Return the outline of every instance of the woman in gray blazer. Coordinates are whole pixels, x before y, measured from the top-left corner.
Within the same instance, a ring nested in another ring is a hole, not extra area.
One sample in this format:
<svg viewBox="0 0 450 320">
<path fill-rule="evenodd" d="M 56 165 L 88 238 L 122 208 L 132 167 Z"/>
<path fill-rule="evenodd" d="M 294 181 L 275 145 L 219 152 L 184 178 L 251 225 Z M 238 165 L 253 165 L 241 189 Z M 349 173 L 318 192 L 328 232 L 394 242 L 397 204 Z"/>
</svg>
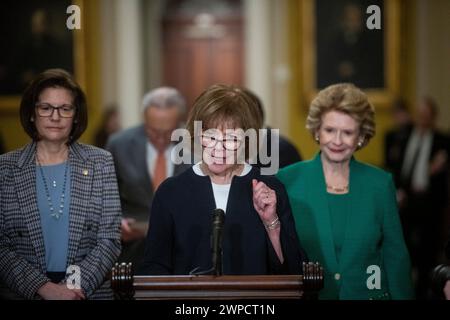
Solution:
<svg viewBox="0 0 450 320">
<path fill-rule="evenodd" d="M 121 210 L 113 161 L 110 153 L 98 148 L 76 142 L 87 127 L 87 111 L 85 95 L 69 73 L 60 69 L 52 69 L 39 74 L 26 89 L 21 100 L 20 111 L 21 124 L 28 135 L 32 138 L 32 142 L 22 148 L 0 156 L 0 285 L 5 296 L 32 299 L 106 299 L 113 297 L 107 276 L 121 251 L 120 230 Z"/>
</svg>

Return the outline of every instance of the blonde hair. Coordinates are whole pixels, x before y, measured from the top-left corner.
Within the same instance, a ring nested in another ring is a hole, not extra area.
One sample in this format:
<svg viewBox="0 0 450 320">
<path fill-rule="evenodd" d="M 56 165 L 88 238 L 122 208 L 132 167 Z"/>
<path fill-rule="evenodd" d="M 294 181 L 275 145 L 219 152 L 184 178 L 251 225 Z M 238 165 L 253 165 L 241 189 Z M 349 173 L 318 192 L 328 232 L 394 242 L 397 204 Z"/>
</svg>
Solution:
<svg viewBox="0 0 450 320">
<path fill-rule="evenodd" d="M 306 127 L 314 137 L 314 136 L 319 129 L 322 123 L 322 118 L 325 113 L 332 111 L 337 111 L 342 112 L 350 116 L 358 122 L 360 126 L 360 135 L 363 139 L 362 145 L 357 147 L 360 149 L 368 144 L 371 138 L 375 135 L 376 130 L 375 119 L 375 111 L 373 105 L 369 102 L 366 94 L 351 83 L 339 83 L 327 87 L 320 91 L 311 103 L 306 123 Z"/>
</svg>

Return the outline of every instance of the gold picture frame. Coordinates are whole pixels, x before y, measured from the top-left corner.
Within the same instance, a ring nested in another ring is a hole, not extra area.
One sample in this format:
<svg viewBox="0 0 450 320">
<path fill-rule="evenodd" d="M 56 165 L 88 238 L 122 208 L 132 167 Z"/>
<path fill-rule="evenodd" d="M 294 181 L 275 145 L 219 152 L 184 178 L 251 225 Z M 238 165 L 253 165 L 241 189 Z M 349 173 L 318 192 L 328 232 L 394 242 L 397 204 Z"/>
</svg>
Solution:
<svg viewBox="0 0 450 320">
<path fill-rule="evenodd" d="M 387 106 L 399 95 L 400 77 L 399 73 L 400 69 L 400 48 L 399 44 L 400 38 L 400 5 L 399 0 L 384 0 L 381 15 L 382 27 L 384 33 L 383 38 L 383 79 L 384 77 L 383 86 L 379 88 L 362 88 L 368 95 L 370 101 L 377 106 Z M 320 90 L 317 85 L 317 71 L 318 69 L 316 28 L 317 28 L 316 14 L 315 10 L 316 6 L 315 0 L 302 0 L 300 6 L 301 13 L 302 33 L 302 57 L 301 62 L 302 84 L 302 92 L 305 99 L 305 105 L 309 105 L 312 100 Z"/>
<path fill-rule="evenodd" d="M 84 88 L 86 84 L 86 47 L 85 43 L 86 33 L 86 23 L 83 15 L 85 4 L 85 0 L 73 0 L 69 3 L 79 6 L 81 14 L 81 28 L 69 31 L 73 33 L 72 41 L 73 73 L 75 78 L 80 85 L 80 86 Z M 18 112 L 21 98 L 20 93 L 14 94 L 0 95 L 0 112 Z M 65 10 L 60 14 L 66 17 L 69 17 Z M 66 28 L 65 22 L 62 27 L 62 28 Z"/>
</svg>

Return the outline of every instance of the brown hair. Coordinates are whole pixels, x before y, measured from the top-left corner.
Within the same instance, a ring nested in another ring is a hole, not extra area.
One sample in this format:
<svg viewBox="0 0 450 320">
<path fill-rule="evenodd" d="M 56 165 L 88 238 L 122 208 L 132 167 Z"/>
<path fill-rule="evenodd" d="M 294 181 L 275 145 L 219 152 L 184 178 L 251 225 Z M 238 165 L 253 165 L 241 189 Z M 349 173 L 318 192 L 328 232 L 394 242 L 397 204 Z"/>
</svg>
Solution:
<svg viewBox="0 0 450 320">
<path fill-rule="evenodd" d="M 262 119 L 256 102 L 242 88 L 232 85 L 217 84 L 210 87 L 199 96 L 195 101 L 187 122 L 187 127 L 191 135 L 194 136 L 194 121 L 202 121 L 203 129 L 214 128 L 221 124 L 231 124 L 236 128 L 240 128 L 245 131 L 251 128 L 258 130 L 262 127 Z"/>
<path fill-rule="evenodd" d="M 195 101 L 187 122 L 187 128 L 195 145 L 197 139 L 194 124 L 195 121 L 201 121 L 202 125 L 202 130 L 217 128 L 223 125 L 231 129 L 230 125 L 234 129 L 241 128 L 244 132 L 249 129 L 253 129 L 257 130 L 261 129 L 263 124 L 262 117 L 255 100 L 246 93 L 244 89 L 234 85 L 229 85 L 217 84 L 211 86 L 198 97 Z M 249 143 L 245 143 L 245 157 L 247 160 L 250 156 L 249 152 L 250 148 Z"/>
<path fill-rule="evenodd" d="M 69 90 L 73 96 L 73 104 L 76 110 L 70 135 L 67 144 L 70 144 L 78 139 L 86 129 L 88 121 L 87 116 L 87 106 L 85 94 L 69 73 L 62 69 L 48 69 L 37 76 L 28 86 L 23 93 L 20 105 L 20 119 L 22 126 L 27 134 L 35 141 L 39 140 L 38 133 L 35 124 L 32 120 L 36 115 L 35 110 L 35 106 L 38 101 L 40 95 L 46 88 L 63 88 Z"/>
</svg>

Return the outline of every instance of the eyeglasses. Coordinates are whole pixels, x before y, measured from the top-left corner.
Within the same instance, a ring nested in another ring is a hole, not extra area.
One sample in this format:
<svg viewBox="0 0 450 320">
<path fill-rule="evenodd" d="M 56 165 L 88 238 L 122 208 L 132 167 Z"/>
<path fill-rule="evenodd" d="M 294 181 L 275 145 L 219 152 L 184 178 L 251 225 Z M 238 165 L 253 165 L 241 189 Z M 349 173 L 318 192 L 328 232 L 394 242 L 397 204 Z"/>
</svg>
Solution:
<svg viewBox="0 0 450 320">
<path fill-rule="evenodd" d="M 234 151 L 238 149 L 243 141 L 236 137 L 232 137 L 224 139 L 220 139 L 216 137 L 207 135 L 202 135 L 201 138 L 201 142 L 202 146 L 209 148 L 211 148 L 215 147 L 218 142 L 221 142 L 223 146 L 226 150 Z"/>
<path fill-rule="evenodd" d="M 72 118 L 75 114 L 75 107 L 72 105 L 67 104 L 63 105 L 57 107 L 47 103 L 37 103 L 36 106 L 37 112 L 39 116 L 44 117 L 52 117 L 55 110 L 57 111 L 59 116 L 63 118 Z"/>
</svg>

